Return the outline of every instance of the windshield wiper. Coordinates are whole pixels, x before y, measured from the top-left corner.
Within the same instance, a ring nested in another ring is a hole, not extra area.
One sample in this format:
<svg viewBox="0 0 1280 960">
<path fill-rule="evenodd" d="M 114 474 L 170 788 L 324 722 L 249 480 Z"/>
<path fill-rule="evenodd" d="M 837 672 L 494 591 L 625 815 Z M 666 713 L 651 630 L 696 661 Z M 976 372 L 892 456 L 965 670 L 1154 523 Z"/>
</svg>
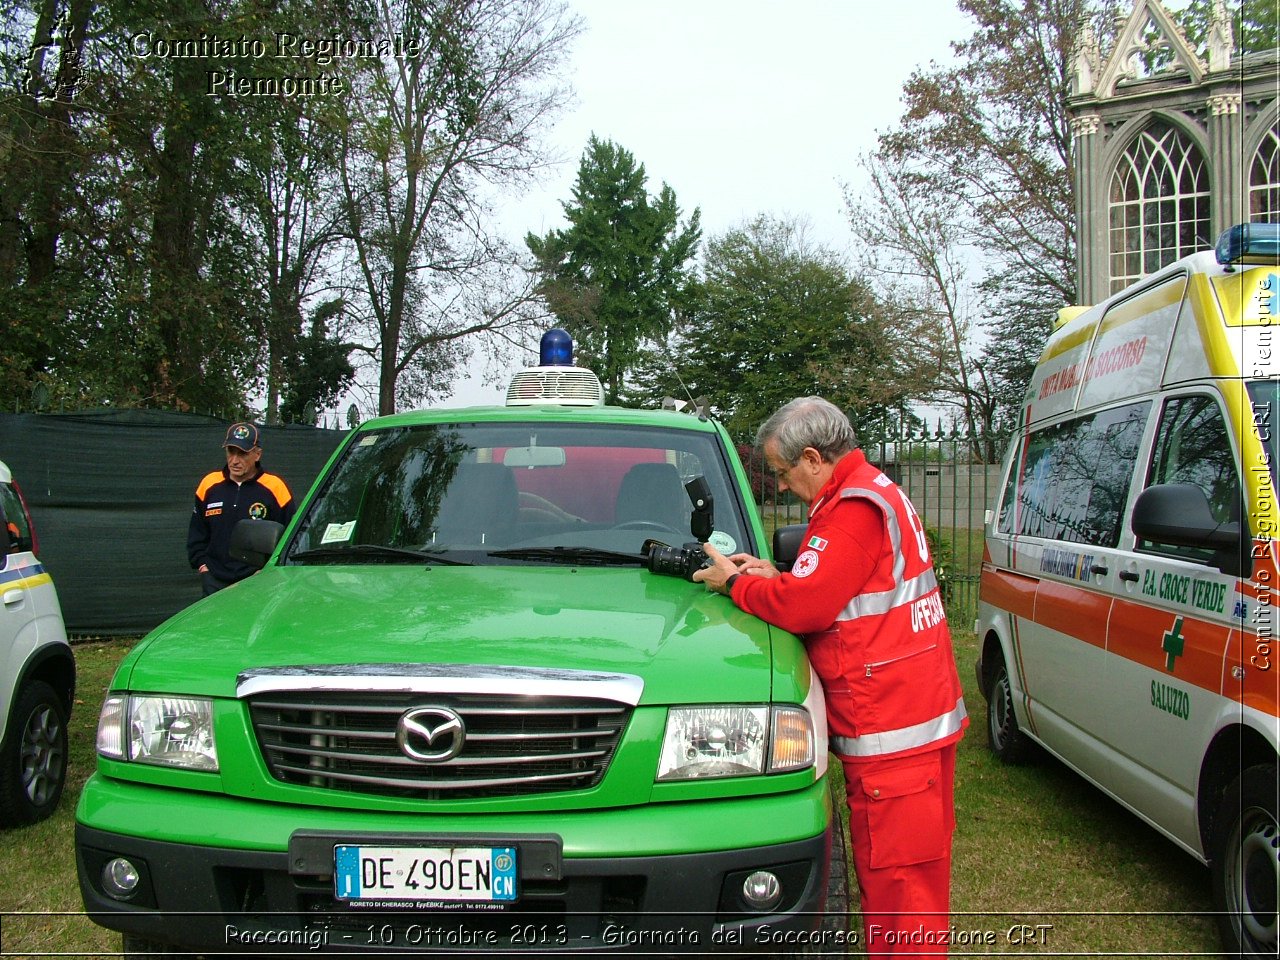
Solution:
<svg viewBox="0 0 1280 960">
<path fill-rule="evenodd" d="M 422 562 L 446 565 L 474 565 L 469 561 L 447 558 L 439 554 L 419 550 L 375 544 L 362 543 L 343 546 L 324 546 L 299 552 L 288 557 L 289 561 L 321 560 L 356 561 L 360 559 L 380 558 L 405 562 Z"/>
<path fill-rule="evenodd" d="M 557 546 L 537 548 L 517 548 L 504 550 L 490 551 L 489 556 L 504 559 L 529 560 L 540 560 L 556 563 L 606 565 L 630 564 L 640 565 L 645 563 L 645 555 L 640 553 L 629 553 L 585 547 Z"/>
</svg>

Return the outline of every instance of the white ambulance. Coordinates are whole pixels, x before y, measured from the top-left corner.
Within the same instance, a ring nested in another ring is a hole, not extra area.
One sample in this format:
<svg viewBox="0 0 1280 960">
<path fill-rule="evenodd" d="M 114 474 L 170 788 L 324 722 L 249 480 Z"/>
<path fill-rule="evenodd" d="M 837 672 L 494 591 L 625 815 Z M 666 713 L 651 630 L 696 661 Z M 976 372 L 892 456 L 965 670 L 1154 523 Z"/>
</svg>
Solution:
<svg viewBox="0 0 1280 960">
<path fill-rule="evenodd" d="M 1277 552 L 1277 442 L 1280 420 L 1280 225 L 1246 224 L 1224 232 L 1216 250 L 1187 257 L 1060 324 L 1047 343 L 1028 390 L 1021 427 L 1007 454 L 998 500 L 987 521 L 977 633 L 981 644 L 977 678 L 987 699 L 990 746 L 1001 759 L 1015 763 L 1037 743 L 1211 867 L 1224 940 L 1232 954 L 1276 957 L 1280 852 L 1277 809 L 1280 671 Z"/>
</svg>

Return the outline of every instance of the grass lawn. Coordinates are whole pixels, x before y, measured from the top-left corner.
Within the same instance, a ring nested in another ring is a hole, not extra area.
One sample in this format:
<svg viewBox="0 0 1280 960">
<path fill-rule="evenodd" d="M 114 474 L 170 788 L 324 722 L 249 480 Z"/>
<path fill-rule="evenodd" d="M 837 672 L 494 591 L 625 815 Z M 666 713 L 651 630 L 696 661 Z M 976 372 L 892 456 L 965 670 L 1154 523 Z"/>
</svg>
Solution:
<svg viewBox="0 0 1280 960">
<path fill-rule="evenodd" d="M 954 849 L 952 925 L 959 931 L 974 931 L 965 945 L 953 948 L 953 955 L 989 954 L 1028 957 L 1104 954 L 1149 957 L 1216 954 L 1218 942 L 1210 910 L 1209 874 L 1204 867 L 1059 764 L 1047 759 L 1021 769 L 1003 766 L 987 752 L 983 700 L 973 681 L 974 641 L 972 634 L 957 634 L 957 655 L 973 725 L 959 748 L 956 795 L 958 828 Z M 35 827 L 0 832 L 0 956 L 105 956 L 119 950 L 119 939 L 78 914 L 80 906 L 72 843 L 75 801 L 93 765 L 93 743 L 100 701 L 116 664 L 131 642 L 81 643 L 74 647 L 80 676 L 77 705 L 71 724 L 71 778 L 58 814 Z"/>
</svg>

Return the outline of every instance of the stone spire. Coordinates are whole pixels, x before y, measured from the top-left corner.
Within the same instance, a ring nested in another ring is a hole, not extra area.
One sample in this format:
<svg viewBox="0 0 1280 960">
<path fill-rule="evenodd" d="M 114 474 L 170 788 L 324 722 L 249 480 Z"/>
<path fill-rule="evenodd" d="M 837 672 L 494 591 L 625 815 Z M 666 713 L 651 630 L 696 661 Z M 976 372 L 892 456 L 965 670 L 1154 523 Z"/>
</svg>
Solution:
<svg viewBox="0 0 1280 960">
<path fill-rule="evenodd" d="M 1072 56 L 1071 67 L 1071 95 L 1089 94 L 1093 92 L 1101 58 L 1099 44 L 1090 20 L 1087 16 L 1081 19 L 1080 29 Z"/>
<path fill-rule="evenodd" d="M 1224 71 L 1230 68 L 1234 47 L 1233 23 L 1224 0 L 1214 0 L 1207 39 L 1208 49 L 1209 71 L 1214 72 Z"/>
</svg>

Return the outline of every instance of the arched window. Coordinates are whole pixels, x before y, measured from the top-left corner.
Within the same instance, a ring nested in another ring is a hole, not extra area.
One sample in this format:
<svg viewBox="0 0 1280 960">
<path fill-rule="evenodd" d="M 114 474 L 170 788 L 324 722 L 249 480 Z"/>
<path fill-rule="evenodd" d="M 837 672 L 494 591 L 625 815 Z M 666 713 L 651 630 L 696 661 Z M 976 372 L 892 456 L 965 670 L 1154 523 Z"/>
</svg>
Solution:
<svg viewBox="0 0 1280 960">
<path fill-rule="evenodd" d="M 1274 127 L 1265 136 L 1254 157 L 1250 170 L 1250 221 L 1280 222 L 1280 135 Z"/>
<path fill-rule="evenodd" d="M 1189 139 L 1169 124 L 1157 121 L 1138 135 L 1118 163 L 1112 179 L 1110 197 L 1110 291 L 1115 292 L 1187 254 L 1211 246 L 1209 238 L 1209 177 L 1199 151 Z"/>
</svg>

